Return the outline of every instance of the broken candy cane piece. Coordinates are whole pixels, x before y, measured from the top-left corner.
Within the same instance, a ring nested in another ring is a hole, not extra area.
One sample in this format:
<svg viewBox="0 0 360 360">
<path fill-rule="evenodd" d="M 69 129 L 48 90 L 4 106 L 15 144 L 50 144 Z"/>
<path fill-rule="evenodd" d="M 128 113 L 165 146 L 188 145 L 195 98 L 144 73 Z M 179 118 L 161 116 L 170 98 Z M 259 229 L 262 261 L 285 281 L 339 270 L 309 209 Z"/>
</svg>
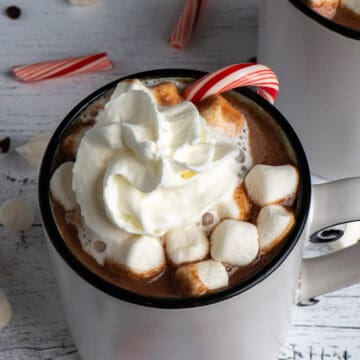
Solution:
<svg viewBox="0 0 360 360">
<path fill-rule="evenodd" d="M 198 22 L 200 16 L 204 10 L 206 0 L 187 0 L 185 7 L 180 17 L 173 30 L 169 41 L 171 46 L 178 49 L 182 49 L 185 48 L 190 39 L 190 37 L 196 26 Z"/>
<path fill-rule="evenodd" d="M 100 53 L 98 54 L 90 55 L 81 57 L 77 57 L 38 63 L 29 65 L 19 66 L 13 67 L 13 73 L 17 79 L 23 82 L 34 82 L 42 80 L 85 73 L 99 71 L 108 70 L 112 68 L 113 66 L 106 53 Z"/>
</svg>

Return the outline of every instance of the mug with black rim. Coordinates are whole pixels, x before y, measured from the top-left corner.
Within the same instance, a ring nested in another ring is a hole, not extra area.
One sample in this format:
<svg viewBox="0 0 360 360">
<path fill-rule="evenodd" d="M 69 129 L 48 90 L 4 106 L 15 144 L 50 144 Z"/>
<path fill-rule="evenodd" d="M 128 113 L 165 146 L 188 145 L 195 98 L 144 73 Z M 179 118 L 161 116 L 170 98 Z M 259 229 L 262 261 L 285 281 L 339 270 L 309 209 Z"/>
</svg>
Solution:
<svg viewBox="0 0 360 360">
<path fill-rule="evenodd" d="M 358 69 L 360 61 L 360 31 L 336 23 L 312 10 L 303 0 L 279 0 L 275 1 L 259 0 L 260 9 L 258 43 L 258 60 L 274 69 L 278 76 L 283 89 L 288 89 L 281 92 L 277 101 L 277 107 L 289 120 L 297 133 L 307 154 L 312 173 L 328 180 L 360 175 L 360 166 L 357 160 L 357 151 L 360 147 L 360 102 L 358 98 L 360 87 L 360 73 Z"/>
<path fill-rule="evenodd" d="M 100 277 L 82 264 L 66 246 L 53 217 L 49 192 L 49 184 L 53 169 L 53 162 L 61 139 L 80 112 L 97 99 L 116 86 L 119 81 L 131 78 L 144 80 L 159 79 L 191 81 L 203 76 L 205 72 L 183 69 L 168 69 L 151 71 L 130 75 L 104 86 L 79 103 L 63 120 L 51 138 L 42 162 L 39 181 L 39 198 L 42 221 L 61 296 L 67 322 L 81 357 L 86 360 L 144 359 L 148 360 L 171 359 L 231 359 L 238 358 L 244 360 L 275 359 L 283 341 L 290 323 L 292 310 L 296 303 L 308 303 L 313 297 L 360 281 L 360 269 L 358 265 L 360 245 L 317 258 L 303 260 L 303 251 L 305 240 L 328 226 L 360 219 L 360 179 L 348 179 L 311 187 L 308 164 L 301 143 L 292 128 L 278 110 L 250 89 L 245 88 L 233 90 L 236 96 L 242 97 L 271 116 L 274 126 L 292 150 L 295 162 L 301 175 L 300 179 L 296 223 L 287 240 L 273 260 L 249 280 L 221 291 L 196 298 L 165 298 L 140 295 L 118 287 Z"/>
</svg>

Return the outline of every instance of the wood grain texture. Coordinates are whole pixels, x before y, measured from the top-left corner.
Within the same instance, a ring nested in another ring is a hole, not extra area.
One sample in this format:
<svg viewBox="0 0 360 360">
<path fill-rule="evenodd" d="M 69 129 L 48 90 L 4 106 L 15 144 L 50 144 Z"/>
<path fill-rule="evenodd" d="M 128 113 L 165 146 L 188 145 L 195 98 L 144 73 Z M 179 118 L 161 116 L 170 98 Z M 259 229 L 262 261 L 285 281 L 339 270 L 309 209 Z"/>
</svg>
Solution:
<svg viewBox="0 0 360 360">
<path fill-rule="evenodd" d="M 218 1 L 208 0 L 208 7 L 187 49 L 183 51 L 174 50 L 167 44 L 167 39 L 183 5 L 183 0 L 163 1 L 99 0 L 97 5 L 86 8 L 71 7 L 65 0 L 18 0 L 13 2 L 22 8 L 22 16 L 16 21 L 6 18 L 2 12 L 8 2 L 1 2 L 0 27 L 0 138 L 7 135 L 11 137 L 12 145 L 10 153 L 0 156 L 0 204 L 10 197 L 27 196 L 36 210 L 36 221 L 31 229 L 20 235 L 12 234 L 0 225 L 0 286 L 9 297 L 14 313 L 11 323 L 0 334 L 0 360 L 48 360 L 52 359 L 71 360 L 79 359 L 76 350 L 64 320 L 40 222 L 36 197 L 37 175 L 14 151 L 15 147 L 23 143 L 32 135 L 39 132 L 51 133 L 66 113 L 81 99 L 98 87 L 121 76 L 139 71 L 157 68 L 179 67 L 210 70 L 235 62 L 242 62 L 255 55 L 256 47 L 257 12 L 251 1 L 227 0 Z M 296 309 L 287 342 L 280 355 L 279 360 L 330 360 L 360 359 L 360 285 L 324 296 L 316 306 Z M 116 66 L 112 71 L 46 81 L 34 84 L 21 84 L 8 73 L 13 65 L 99 52 L 107 51 Z M 318 247 L 311 247 L 308 252 L 316 255 L 319 251 Z"/>
</svg>

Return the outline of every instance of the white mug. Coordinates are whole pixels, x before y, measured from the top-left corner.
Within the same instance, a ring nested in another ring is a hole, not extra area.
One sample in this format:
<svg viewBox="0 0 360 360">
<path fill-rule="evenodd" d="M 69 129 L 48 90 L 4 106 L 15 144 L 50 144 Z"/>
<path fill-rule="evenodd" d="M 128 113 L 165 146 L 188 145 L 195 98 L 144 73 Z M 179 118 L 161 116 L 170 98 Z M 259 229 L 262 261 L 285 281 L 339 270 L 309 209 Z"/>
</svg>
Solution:
<svg viewBox="0 0 360 360">
<path fill-rule="evenodd" d="M 360 165 L 356 151 L 360 148 L 360 73 L 359 69 L 360 59 L 360 32 L 334 23 L 318 14 L 306 6 L 302 0 L 260 0 L 259 4 L 260 8 L 258 46 L 258 61 L 267 65 L 274 69 L 279 78 L 281 86 L 277 107 L 289 120 L 298 134 L 308 156 L 312 173 L 329 180 L 360 175 Z"/>
<path fill-rule="evenodd" d="M 39 182 L 39 199 L 42 219 L 68 325 L 82 359 L 87 360 L 160 360 L 171 359 L 194 360 L 202 359 L 213 360 L 231 360 L 235 358 L 243 360 L 275 360 L 283 342 L 290 323 L 293 307 L 298 303 L 306 303 L 313 297 L 360 281 L 360 268 L 357 263 L 360 256 L 360 244 L 319 258 L 302 260 L 304 241 L 328 226 L 360 219 L 360 179 L 350 179 L 311 187 L 309 170 L 304 151 L 295 133 L 287 121 L 273 106 L 249 89 L 237 89 L 237 96 L 245 97 L 270 115 L 277 132 L 285 139 L 300 173 L 297 219 L 293 230 L 275 258 L 252 278 L 246 282 L 218 292 L 197 298 L 159 298 L 140 295 L 120 288 L 104 280 L 83 265 L 68 249 L 54 221 L 49 196 L 49 181 L 54 170 L 53 160 L 63 134 L 82 109 L 116 85 L 121 79 L 98 90 L 76 106 L 58 127 L 51 139 L 43 159 Z M 135 74 L 125 78 L 154 79 L 164 78 L 193 80 L 202 76 L 203 72 L 190 70 L 170 69 Z"/>
</svg>

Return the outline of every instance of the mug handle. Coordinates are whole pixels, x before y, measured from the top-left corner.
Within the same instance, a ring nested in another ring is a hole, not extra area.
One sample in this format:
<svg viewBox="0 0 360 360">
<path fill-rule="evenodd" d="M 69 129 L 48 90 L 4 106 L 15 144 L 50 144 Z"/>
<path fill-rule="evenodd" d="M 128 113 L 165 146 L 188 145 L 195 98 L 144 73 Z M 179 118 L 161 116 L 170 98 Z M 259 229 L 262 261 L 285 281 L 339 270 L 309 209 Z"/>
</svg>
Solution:
<svg viewBox="0 0 360 360">
<path fill-rule="evenodd" d="M 300 276 L 300 283 L 297 302 L 301 305 L 315 303 L 314 297 L 339 289 L 352 285 L 360 281 L 360 243 L 330 254 L 303 260 Z M 305 232 L 306 240 L 332 225 L 336 225 L 360 220 L 360 177 L 335 181 L 317 185 L 313 185 L 312 192 L 312 197 L 308 223 Z"/>
</svg>

